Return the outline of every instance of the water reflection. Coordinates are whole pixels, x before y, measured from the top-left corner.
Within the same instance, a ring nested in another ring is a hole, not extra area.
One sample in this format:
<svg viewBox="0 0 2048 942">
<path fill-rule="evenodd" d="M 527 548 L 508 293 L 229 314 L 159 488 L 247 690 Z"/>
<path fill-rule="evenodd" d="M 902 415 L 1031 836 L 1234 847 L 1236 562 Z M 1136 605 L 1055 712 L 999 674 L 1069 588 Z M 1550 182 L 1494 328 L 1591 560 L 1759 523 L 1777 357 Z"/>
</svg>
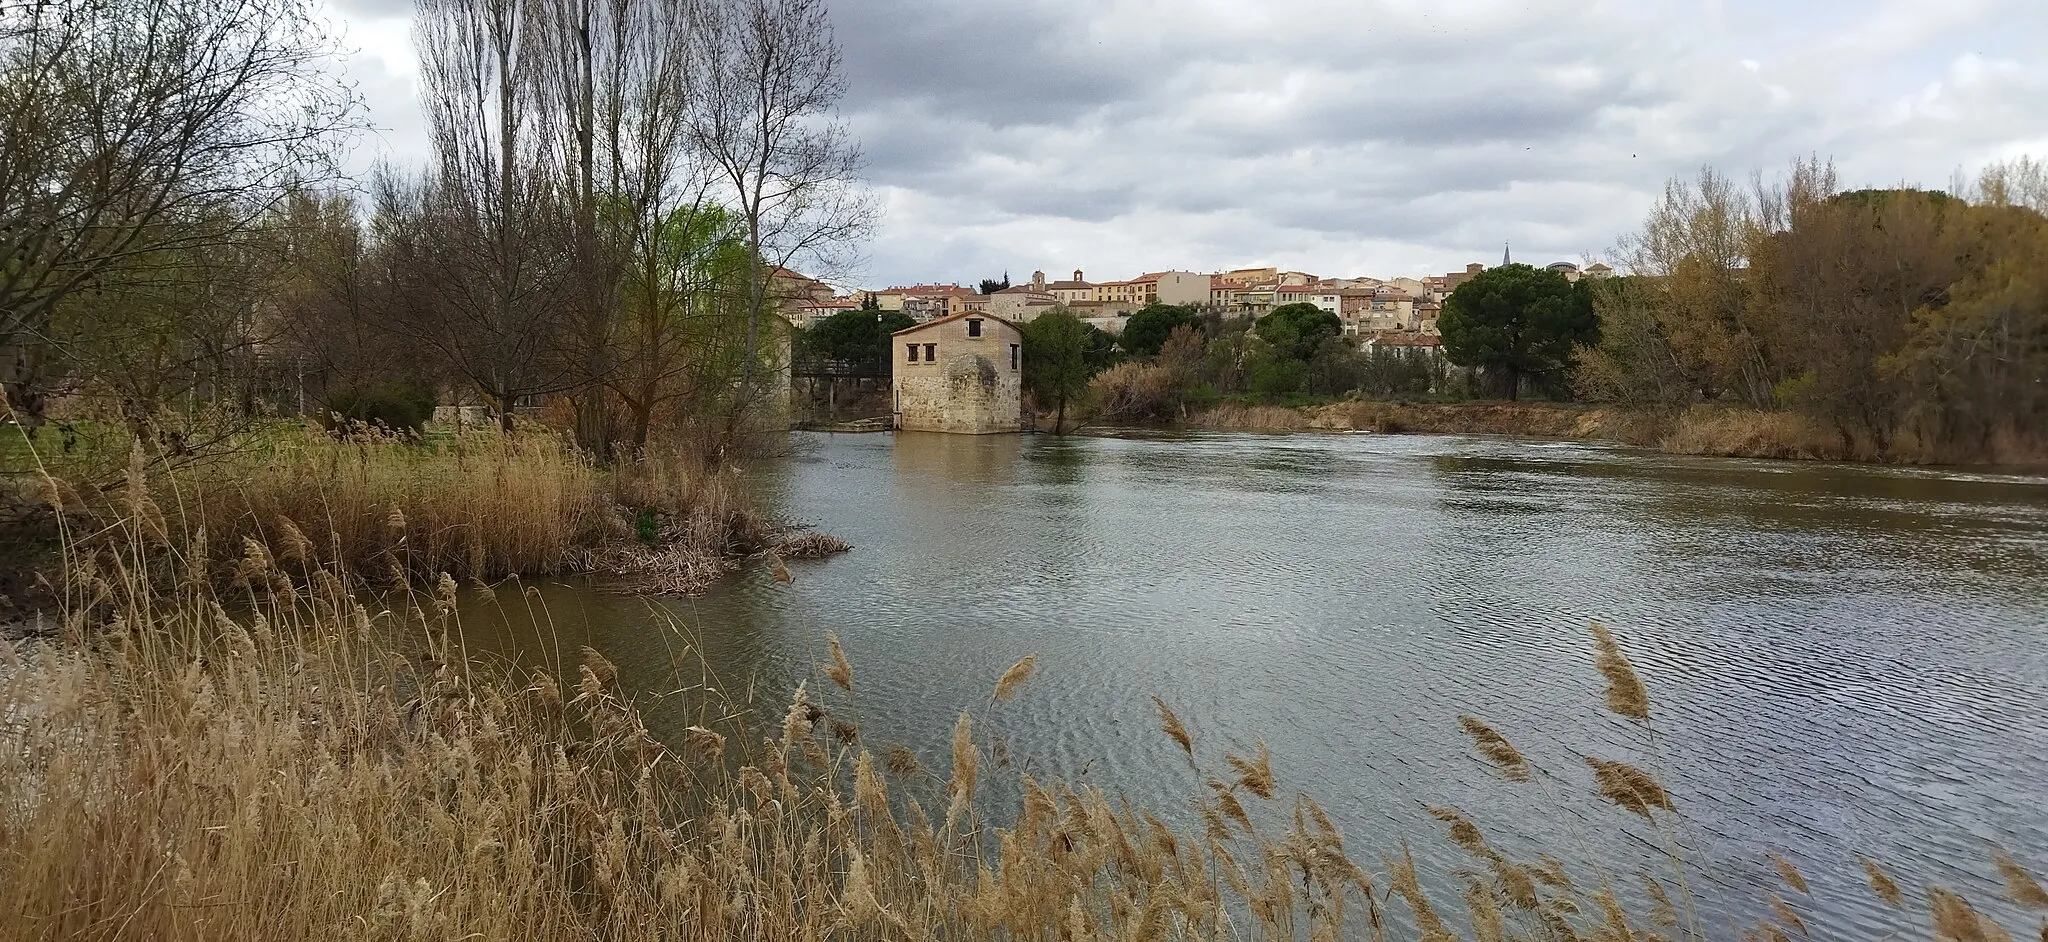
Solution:
<svg viewBox="0 0 2048 942">
<path fill-rule="evenodd" d="M 951 485 L 972 484 L 999 485 L 1015 483 L 1023 437 L 1013 435 L 967 436 L 927 432 L 906 432 L 895 435 L 890 453 L 896 470 L 905 486 L 945 489 Z"/>
<path fill-rule="evenodd" d="M 1658 764 L 1690 823 L 1679 835 L 1701 861 L 1724 860 L 1725 896 L 1753 902 L 1772 879 L 1760 851 L 1786 852 L 1816 880 L 1831 922 L 1854 936 L 1881 916 L 1854 886 L 1849 851 L 1880 855 L 1912 880 L 1956 879 L 1947 861 L 1980 862 L 1983 840 L 2048 849 L 2048 814 L 2039 798 L 2048 746 L 2048 552 L 2048 485 L 2036 478 L 1689 459 L 1577 445 L 1398 436 L 1195 436 L 1173 439 L 908 435 L 800 436 L 790 459 L 762 472 L 763 489 L 795 514 L 857 545 L 847 557 L 794 564 L 795 582 L 782 586 L 751 569 L 703 600 L 641 602 L 572 585 L 546 587 L 550 619 L 480 612 L 464 619 L 473 643 L 530 664 L 569 658 L 585 643 L 616 662 L 627 684 L 656 691 L 696 682 L 785 693 L 823 662 L 823 631 L 837 631 L 857 667 L 857 713 L 871 745 L 900 740 L 940 765 L 956 711 L 987 704 L 989 684 L 1018 656 L 1040 653 L 1040 677 L 991 721 L 1033 772 L 1102 783 L 1179 817 L 1201 780 L 1156 731 L 1147 694 L 1171 700 L 1209 753 L 1268 740 L 1284 785 L 1321 798 L 1357 848 L 1410 837 L 1435 881 L 1466 864 L 1419 808 L 1420 799 L 1466 806 L 1512 852 L 1560 851 L 1591 835 L 1634 827 L 1643 842 L 1607 841 L 1592 851 L 1628 870 L 1661 838 L 1593 798 L 1577 754 L 1644 757 L 1641 731 L 1602 715 L 1584 625 L 1592 617 L 1619 625 L 1657 700 Z M 1455 722 L 1466 711 L 1498 723 L 1560 778 L 1549 791 L 1505 788 L 1471 757 Z"/>
</svg>

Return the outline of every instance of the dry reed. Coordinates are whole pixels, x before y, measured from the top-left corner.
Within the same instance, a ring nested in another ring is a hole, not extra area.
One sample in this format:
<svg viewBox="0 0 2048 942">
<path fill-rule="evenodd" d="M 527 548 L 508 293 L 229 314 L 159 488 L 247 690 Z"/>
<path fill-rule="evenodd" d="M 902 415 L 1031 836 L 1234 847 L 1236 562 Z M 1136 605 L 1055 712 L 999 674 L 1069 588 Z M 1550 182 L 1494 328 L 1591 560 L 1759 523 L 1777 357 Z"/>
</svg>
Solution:
<svg viewBox="0 0 2048 942">
<path fill-rule="evenodd" d="M 1775 893 L 1766 893 L 1768 903 L 1779 924 L 1785 928 L 1798 932 L 1802 936 L 1811 937 L 1804 921 L 1790 905 Z"/>
<path fill-rule="evenodd" d="M 802 533 L 784 540 L 776 546 L 775 554 L 783 559 L 818 559 L 850 552 L 853 546 L 829 534 L 811 531 Z"/>
<path fill-rule="evenodd" d="M 1590 624 L 1597 648 L 1596 667 L 1607 682 L 1606 699 L 1610 711 L 1630 719 L 1646 722 L 1650 719 L 1650 707 L 1647 689 L 1608 628 L 1597 620 Z"/>
<path fill-rule="evenodd" d="M 838 638 L 835 633 L 828 631 L 826 635 L 829 650 L 833 663 L 822 670 L 828 678 L 843 690 L 852 692 L 853 669 L 845 655 Z"/>
<path fill-rule="evenodd" d="M 1896 908 L 1904 906 L 1904 896 L 1900 887 L 1875 861 L 1867 857 L 1858 856 L 1857 861 L 1864 871 L 1871 889 L 1883 902 Z"/>
<path fill-rule="evenodd" d="M 162 589 L 160 560 L 133 572 L 94 567 L 78 579 L 90 602 L 68 614 L 66 641 L 23 654 L 0 644 L 0 874 L 0 938 L 166 939 L 495 938 L 1057 939 L 1455 937 L 1405 845 L 1384 860 L 1389 882 L 1377 890 L 1328 815 L 1310 799 L 1246 809 L 1240 792 L 1271 800 L 1279 787 L 1268 750 L 1222 756 L 1227 775 L 1205 776 L 1201 831 L 1188 834 L 1095 788 L 1017 777 L 1018 803 L 997 822 L 987 808 L 976 723 L 964 712 L 954 729 L 949 780 L 926 775 L 901 745 L 880 756 L 861 748 L 850 720 L 824 713 L 801 686 L 762 739 L 753 705 L 720 700 L 699 686 L 649 702 L 620 687 L 620 670 L 599 652 L 586 651 L 568 690 L 549 675 L 487 671 L 462 659 L 453 577 L 373 611 L 359 587 L 337 573 L 245 547 L 237 562 L 243 602 L 230 612 L 219 581 L 196 577 Z M 1463 811 L 1433 806 L 1454 842 L 1492 871 L 1460 882 L 1474 938 L 1649 939 L 1605 880 L 1582 894 L 1557 858 L 1510 862 Z M 1637 815 L 1673 806 L 1659 783 L 1629 764 L 1589 759 L 1602 794 Z M 1970 942 L 2008 937 L 1955 893 L 1935 889 L 1926 912 L 1940 938 Z M 1492 764 L 1527 779 L 1533 766 L 1494 728 L 1469 716 L 1460 722 Z M 1761 937 L 1806 936 L 1806 918 L 1772 893 Z M 1644 872 L 1649 926 L 1675 927 L 1678 912 L 1657 877 Z M 1202 761 L 1178 716 L 1156 699 L 1164 731 L 1200 769 Z M 689 721 L 671 746 L 644 724 L 644 706 Z M 995 682 L 999 700 L 1014 694 L 1038 664 L 1026 657 Z M 851 692 L 853 665 L 831 635 L 833 683 Z M 143 555 L 164 551 L 140 522 L 123 539 Z M 1874 890 L 1899 906 L 1897 886 L 1865 859 Z M 1397 929 L 1381 910 L 1398 896 L 1414 918 Z M 1809 893 L 1796 869 L 1773 857 L 1788 885 Z"/>
<path fill-rule="evenodd" d="M 1190 734 L 1181 720 L 1162 698 L 1155 695 L 1152 700 L 1159 715 L 1162 732 L 1179 745 L 1189 757 L 1193 757 L 1193 742 Z"/>
<path fill-rule="evenodd" d="M 1764 412 L 1702 405 L 1684 412 L 1658 443 L 1661 450 L 1676 454 L 1758 458 L 1839 460 L 1861 457 L 1846 450 L 1837 436 L 1826 434 L 1802 416 L 1787 412 Z"/>
<path fill-rule="evenodd" d="M 1782 879 L 1788 886 L 1802 894 L 1810 895 L 1811 891 L 1808 884 L 1803 875 L 1792 863 L 1776 853 L 1771 853 L 1767 856 L 1779 873 Z"/>
<path fill-rule="evenodd" d="M 993 700 L 999 702 L 1009 700 L 1032 675 L 1036 668 L 1037 656 L 1034 654 L 1025 656 L 1010 667 L 1000 678 L 993 692 Z"/>
<path fill-rule="evenodd" d="M 1274 795 L 1275 782 L 1270 766 L 1270 758 L 1266 744 L 1260 741 L 1256 758 L 1248 758 L 1233 754 L 1226 755 L 1226 762 L 1240 773 L 1237 784 L 1262 799 L 1271 800 Z"/>
<path fill-rule="evenodd" d="M 1655 809 L 1670 811 L 1675 810 L 1665 789 L 1646 771 L 1623 762 L 1584 756 L 1584 761 L 1594 770 L 1597 789 L 1601 795 L 1617 805 L 1648 820 L 1653 820 L 1651 812 Z"/>
<path fill-rule="evenodd" d="M 1994 863 L 2006 884 L 2006 895 L 2013 902 L 2024 907 L 2038 909 L 2048 909 L 2048 891 L 2022 866 L 2002 849 L 1993 852 Z"/>
<path fill-rule="evenodd" d="M 1479 718 L 1462 714 L 1459 718 L 1460 725 L 1473 740 L 1479 752 L 1511 781 L 1527 781 L 1532 778 L 1531 767 L 1522 753 L 1511 744 L 1498 730 Z"/>
<path fill-rule="evenodd" d="M 1981 914 L 1960 895 L 1941 887 L 1934 887 L 1929 890 L 1930 909 L 1935 939 L 1951 942 L 2011 942 L 2011 936 L 1995 923 Z"/>
</svg>

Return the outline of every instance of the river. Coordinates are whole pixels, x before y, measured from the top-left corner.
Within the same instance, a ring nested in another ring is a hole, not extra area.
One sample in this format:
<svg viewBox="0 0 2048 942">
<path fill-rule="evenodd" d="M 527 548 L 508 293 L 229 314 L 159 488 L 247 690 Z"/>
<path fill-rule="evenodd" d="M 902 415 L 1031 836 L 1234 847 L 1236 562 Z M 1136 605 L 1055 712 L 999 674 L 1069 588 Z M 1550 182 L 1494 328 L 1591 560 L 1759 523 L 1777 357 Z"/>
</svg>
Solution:
<svg viewBox="0 0 2048 942">
<path fill-rule="evenodd" d="M 1574 867 L 1633 872 L 1663 840 L 1680 841 L 1709 917 L 1751 916 L 1776 877 L 1763 853 L 1782 853 L 1815 884 L 1798 905 L 1842 937 L 1873 937 L 1894 922 L 1864 888 L 1855 853 L 1882 860 L 1909 889 L 1931 881 L 1959 885 L 1990 909 L 1993 846 L 2048 861 L 2048 479 L 2021 475 L 1676 457 L 1619 447 L 1463 437 L 1354 435 L 1066 437 L 805 434 L 757 477 L 765 503 L 856 545 L 844 557 L 792 563 L 793 582 L 777 583 L 756 565 L 701 599 L 653 602 L 567 584 L 546 587 L 548 625 L 478 610 L 465 617 L 469 644 L 525 664 L 553 664 L 586 643 L 617 663 L 629 688 L 673 690 L 684 649 L 708 662 L 728 690 L 821 689 L 825 631 L 836 631 L 856 668 L 855 701 L 822 691 L 829 706 L 855 716 L 870 747 L 902 741 L 939 768 L 956 713 L 986 710 L 1023 770 L 1100 784 L 1182 819 L 1201 780 L 1158 728 L 1149 695 L 1169 701 L 1192 729 L 1205 770 L 1264 739 L 1282 789 L 1318 797 L 1366 860 L 1410 840 L 1433 886 L 1467 862 L 1423 803 L 1462 807 L 1511 855 L 1551 851 Z M 1651 828 L 1595 797 L 1581 754 L 1623 759 L 1656 770 L 1682 814 L 1671 830 Z M 1605 712 L 1587 625 L 1611 624 L 1651 689 L 1656 738 Z M 1551 775 L 1544 786 L 1505 784 L 1477 759 L 1457 726 L 1461 712 L 1489 718 Z M 989 689 L 1008 664 L 1034 652 L 1040 669 L 1016 700 L 988 709 Z"/>
</svg>

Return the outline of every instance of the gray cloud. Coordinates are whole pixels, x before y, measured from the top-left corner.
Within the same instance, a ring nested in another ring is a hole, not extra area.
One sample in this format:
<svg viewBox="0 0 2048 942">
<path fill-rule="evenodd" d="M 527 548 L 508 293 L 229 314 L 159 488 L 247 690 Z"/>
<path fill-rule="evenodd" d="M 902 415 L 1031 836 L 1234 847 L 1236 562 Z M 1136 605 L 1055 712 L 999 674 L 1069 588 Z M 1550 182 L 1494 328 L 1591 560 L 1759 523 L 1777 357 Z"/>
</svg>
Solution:
<svg viewBox="0 0 2048 942">
<path fill-rule="evenodd" d="M 1276 263 L 1332 274 L 1421 274 L 1497 257 L 1501 240 L 1514 240 L 1519 258 L 1574 258 L 1601 250 L 1637 223 L 1665 180 L 1710 163 L 1737 177 L 1810 153 L 1837 158 L 1848 183 L 1945 185 L 1951 174 L 2027 148 L 2048 155 L 2048 63 L 2031 50 L 2048 36 L 2048 7 L 2037 0 L 1715 0 L 1466 0 L 1250 0 L 1163 4 L 1146 0 L 1045 0 L 1000 4 L 931 0 L 838 0 L 833 12 L 850 83 L 843 114 L 867 150 L 870 177 L 890 210 L 869 253 L 868 281 L 961 280 L 1038 268 L 1112 278 L 1160 268 Z M 405 0 L 334 0 L 350 19 L 403 14 Z"/>
</svg>

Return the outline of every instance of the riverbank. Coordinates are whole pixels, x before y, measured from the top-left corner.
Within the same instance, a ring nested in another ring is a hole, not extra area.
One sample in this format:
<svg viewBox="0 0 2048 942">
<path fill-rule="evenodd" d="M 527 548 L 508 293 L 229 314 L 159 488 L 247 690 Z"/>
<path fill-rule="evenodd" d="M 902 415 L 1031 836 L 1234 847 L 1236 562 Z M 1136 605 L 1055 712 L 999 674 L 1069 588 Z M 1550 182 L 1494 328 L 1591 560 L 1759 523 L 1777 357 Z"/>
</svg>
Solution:
<svg viewBox="0 0 2048 942">
<path fill-rule="evenodd" d="M 1993 441 L 1987 447 L 1988 460 L 1975 460 L 1917 449 L 1912 442 L 1893 443 L 1887 452 L 1880 453 L 1865 443 L 1846 441 L 1796 414 L 1701 405 L 1679 414 L 1653 414 L 1609 406 L 1529 402 L 1411 403 L 1376 401 L 1350 401 L 1298 407 L 1223 404 L 1193 414 L 1185 424 L 1201 430 L 1266 432 L 1363 431 L 1385 434 L 1475 434 L 1624 444 L 1692 456 L 1929 465 L 1989 465 L 2024 468 L 2048 468 L 2048 455 L 2025 442 Z"/>
<path fill-rule="evenodd" d="M 608 466 L 595 465 L 552 429 L 443 433 L 420 437 L 365 433 L 343 440 L 311 427 L 279 426 L 227 442 L 210 457 L 182 459 L 173 471 L 152 466 L 142 455 L 66 454 L 42 471 L 14 476 L 0 506 L 0 525 L 10 537 L 0 555 L 0 621 L 52 609 L 62 583 L 60 545 L 69 538 L 73 556 L 93 557 L 117 550 L 115 520 L 133 518 L 138 538 L 175 550 L 208 579 L 247 584 L 250 570 L 272 562 L 301 572 L 328 567 L 387 585 L 430 585 L 447 576 L 466 584 L 511 578 L 590 574 L 628 591 L 669 595 L 696 595 L 752 557 L 817 552 L 817 541 L 789 544 L 798 535 L 754 507 L 736 469 L 708 467 L 679 448 Z"/>
<path fill-rule="evenodd" d="M 772 469 L 779 506 L 816 513 L 864 551 L 781 582 L 757 569 L 687 604 L 635 599 L 549 580 L 391 594 L 252 558 L 246 588 L 175 576 L 165 597 L 103 568 L 110 597 L 61 643 L 23 652 L 28 669 L 1 680 L 0 720 L 0 849 L 0 938 L 278 939 L 364 937 L 931 938 L 1237 938 L 1691 938 L 1764 919 L 1783 937 L 1878 938 L 1939 917 L 1992 935 L 1969 905 L 2021 932 L 2039 924 L 2001 901 L 1990 839 L 2038 866 L 2030 755 L 2039 688 L 2007 626 L 2035 623 L 2036 574 L 1971 556 L 1980 518 L 2039 532 L 2039 518 L 2001 502 L 1964 517 L 1983 482 L 1941 482 L 1921 530 L 1892 487 L 1861 502 L 1876 517 L 1841 518 L 1859 468 L 1772 475 L 1732 466 L 1738 493 L 1640 453 L 1574 457 L 1503 439 L 1397 441 L 1370 435 L 1176 442 L 912 435 L 815 437 L 817 453 Z M 1813 676 L 1883 677 L 1839 692 L 1830 723 L 1759 719 L 1808 708 Z M 137 564 L 174 576 L 182 562 L 130 524 Z M 1633 675 L 1620 649 L 1642 666 L 1619 715 L 1599 715 L 1602 682 Z M 1904 894 L 1896 905 L 1860 888 L 1859 850 Z M 1947 639 L 1902 664 L 1883 639 L 1914 633 Z M 1815 807 L 1881 809 L 1850 819 L 1855 843 Z M 1782 490 L 1806 477 L 1838 482 L 1825 501 Z M 1612 616 L 1618 638 L 1588 637 L 1586 617 Z M 1891 756 L 1881 775 L 1834 759 Z M 521 622 L 524 642 L 494 631 L 493 620 Z M 1819 506 L 1834 526 L 1783 513 Z"/>
<path fill-rule="evenodd" d="M 1374 401 L 1349 401 L 1300 407 L 1221 404 L 1192 415 L 1187 425 L 1204 430 L 1288 432 L 1303 431 L 1366 431 L 1385 434 L 1478 434 L 1608 441 L 1642 445 L 1656 434 L 1655 424 L 1619 410 L 1543 403 L 1484 403 L 1435 404 Z"/>
</svg>

